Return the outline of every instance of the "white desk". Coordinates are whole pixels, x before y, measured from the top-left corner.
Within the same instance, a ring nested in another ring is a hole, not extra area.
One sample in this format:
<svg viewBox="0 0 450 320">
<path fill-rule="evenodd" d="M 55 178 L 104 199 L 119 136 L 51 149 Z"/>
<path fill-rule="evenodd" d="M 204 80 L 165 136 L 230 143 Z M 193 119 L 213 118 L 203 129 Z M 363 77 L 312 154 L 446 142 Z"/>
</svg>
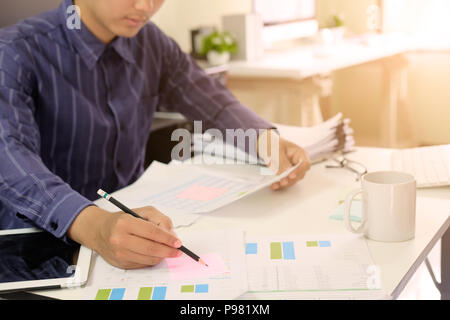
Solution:
<svg viewBox="0 0 450 320">
<path fill-rule="evenodd" d="M 376 35 L 366 36 L 367 41 L 362 37 L 344 39 L 341 41 L 327 45 L 317 44 L 303 45 L 289 49 L 273 50 L 265 52 L 264 56 L 259 61 L 233 61 L 228 64 L 228 74 L 232 77 L 259 77 L 286 78 L 300 80 L 310 77 L 325 74 L 341 69 L 404 53 L 411 49 L 411 41 L 403 37 L 396 35 L 388 35 L 380 36 Z"/>
<path fill-rule="evenodd" d="M 201 219 L 188 230 L 198 230 L 216 228 L 242 228 L 249 234 L 260 235 L 307 234 L 341 234 L 347 232 L 342 222 L 329 219 L 329 217 L 348 191 L 358 187 L 353 175 L 345 170 L 328 170 L 323 163 L 312 167 L 305 179 L 295 186 L 287 190 L 277 193 L 267 189 L 261 191 L 210 214 Z M 427 256 L 438 240 L 442 238 L 450 225 L 450 188 L 418 190 L 416 239 L 401 243 L 384 243 L 368 241 L 369 250 L 375 263 L 381 268 L 382 288 L 394 298 L 398 296 L 414 273 Z M 366 165 L 370 171 L 388 168 L 388 157 L 390 150 L 363 148 L 348 157 L 360 161 Z M 39 292 L 43 295 L 63 299 L 83 299 L 83 289 L 67 289 L 63 290 Z M 446 246 L 446 251 L 442 251 L 442 255 L 449 255 L 450 251 Z M 442 277 L 448 279 L 448 274 Z"/>
</svg>

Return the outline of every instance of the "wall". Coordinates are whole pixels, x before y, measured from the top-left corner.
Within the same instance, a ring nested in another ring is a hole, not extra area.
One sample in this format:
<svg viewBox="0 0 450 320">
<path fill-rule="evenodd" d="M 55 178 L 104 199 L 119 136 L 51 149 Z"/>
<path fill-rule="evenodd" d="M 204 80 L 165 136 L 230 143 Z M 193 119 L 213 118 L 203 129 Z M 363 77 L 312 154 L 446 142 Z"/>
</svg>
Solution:
<svg viewBox="0 0 450 320">
<path fill-rule="evenodd" d="M 409 102 L 410 106 L 413 111 L 420 143 L 425 145 L 432 144 L 450 144 L 450 92 L 449 88 L 450 78 L 450 51 L 445 52 L 421 52 L 409 54 L 408 57 L 410 61 L 409 74 Z"/>
<path fill-rule="evenodd" d="M 238 14 L 247 13 L 252 11 L 252 0 L 166 0 L 162 8 L 152 19 L 160 28 L 177 41 L 183 50 L 190 51 L 191 47 L 190 42 L 190 30 L 200 26 L 214 26 L 221 27 L 221 16 L 228 14 Z"/>
<path fill-rule="evenodd" d="M 0 28 L 9 25 L 16 23 L 21 20 L 27 17 L 32 16 L 51 9 L 58 7 L 62 0 L 40 0 L 36 1 L 30 0 L 0 0 Z"/>
</svg>

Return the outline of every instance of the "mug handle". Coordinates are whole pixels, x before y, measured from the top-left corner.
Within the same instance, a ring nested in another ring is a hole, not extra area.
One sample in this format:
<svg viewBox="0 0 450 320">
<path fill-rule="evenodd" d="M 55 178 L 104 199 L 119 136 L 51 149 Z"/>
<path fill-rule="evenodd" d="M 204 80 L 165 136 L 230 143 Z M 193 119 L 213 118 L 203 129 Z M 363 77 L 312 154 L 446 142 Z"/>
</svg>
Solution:
<svg viewBox="0 0 450 320">
<path fill-rule="evenodd" d="M 364 228 L 367 221 L 363 211 L 362 215 L 362 221 L 360 226 L 356 229 L 352 226 L 350 217 L 351 207 L 353 200 L 357 195 L 362 193 L 363 191 L 362 189 L 358 189 L 353 191 L 347 196 L 345 201 L 344 216 L 344 221 L 345 225 L 350 232 L 360 234 L 358 233 L 363 233 Z"/>
</svg>

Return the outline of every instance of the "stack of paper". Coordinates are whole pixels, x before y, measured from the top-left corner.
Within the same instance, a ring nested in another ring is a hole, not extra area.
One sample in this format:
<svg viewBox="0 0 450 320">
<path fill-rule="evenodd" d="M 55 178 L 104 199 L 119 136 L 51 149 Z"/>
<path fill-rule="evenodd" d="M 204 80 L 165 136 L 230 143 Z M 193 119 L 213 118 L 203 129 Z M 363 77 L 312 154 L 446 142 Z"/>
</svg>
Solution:
<svg viewBox="0 0 450 320">
<path fill-rule="evenodd" d="M 353 150 L 355 143 L 353 135 L 354 131 L 350 126 L 350 119 L 343 119 L 343 115 L 340 113 L 334 117 L 314 127 L 301 127 L 276 124 L 281 137 L 298 145 L 308 152 L 311 161 L 316 162 L 336 152 L 341 152 L 346 153 Z M 218 157 L 229 158 L 231 157 L 238 162 L 263 165 L 262 160 L 239 149 L 235 149 L 234 145 L 224 143 L 221 141 L 217 141 L 210 135 L 206 133 L 204 134 L 193 134 L 193 150 L 196 155 L 209 151 L 214 150 L 214 156 Z"/>
<path fill-rule="evenodd" d="M 343 119 L 343 115 L 340 113 L 334 117 L 325 122 L 314 127 L 300 127 L 281 125 L 276 125 L 282 137 L 295 143 L 303 148 L 309 153 L 310 159 L 314 162 L 328 156 L 333 153 L 338 152 L 346 153 L 352 151 L 355 145 L 355 141 L 353 135 L 354 131 L 350 126 L 350 119 Z"/>
</svg>

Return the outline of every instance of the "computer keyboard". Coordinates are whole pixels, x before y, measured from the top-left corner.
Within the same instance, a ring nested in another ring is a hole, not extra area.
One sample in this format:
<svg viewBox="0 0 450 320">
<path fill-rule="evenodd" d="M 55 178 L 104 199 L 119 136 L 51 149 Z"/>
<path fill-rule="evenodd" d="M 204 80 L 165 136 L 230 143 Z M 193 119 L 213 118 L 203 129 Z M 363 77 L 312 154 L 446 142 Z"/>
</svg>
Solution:
<svg viewBox="0 0 450 320">
<path fill-rule="evenodd" d="M 399 150 L 393 151 L 391 157 L 391 169 L 395 171 L 407 172 L 415 176 L 418 188 L 446 186 L 450 185 L 450 145 L 443 145 L 441 146 L 436 146 Z"/>
</svg>

